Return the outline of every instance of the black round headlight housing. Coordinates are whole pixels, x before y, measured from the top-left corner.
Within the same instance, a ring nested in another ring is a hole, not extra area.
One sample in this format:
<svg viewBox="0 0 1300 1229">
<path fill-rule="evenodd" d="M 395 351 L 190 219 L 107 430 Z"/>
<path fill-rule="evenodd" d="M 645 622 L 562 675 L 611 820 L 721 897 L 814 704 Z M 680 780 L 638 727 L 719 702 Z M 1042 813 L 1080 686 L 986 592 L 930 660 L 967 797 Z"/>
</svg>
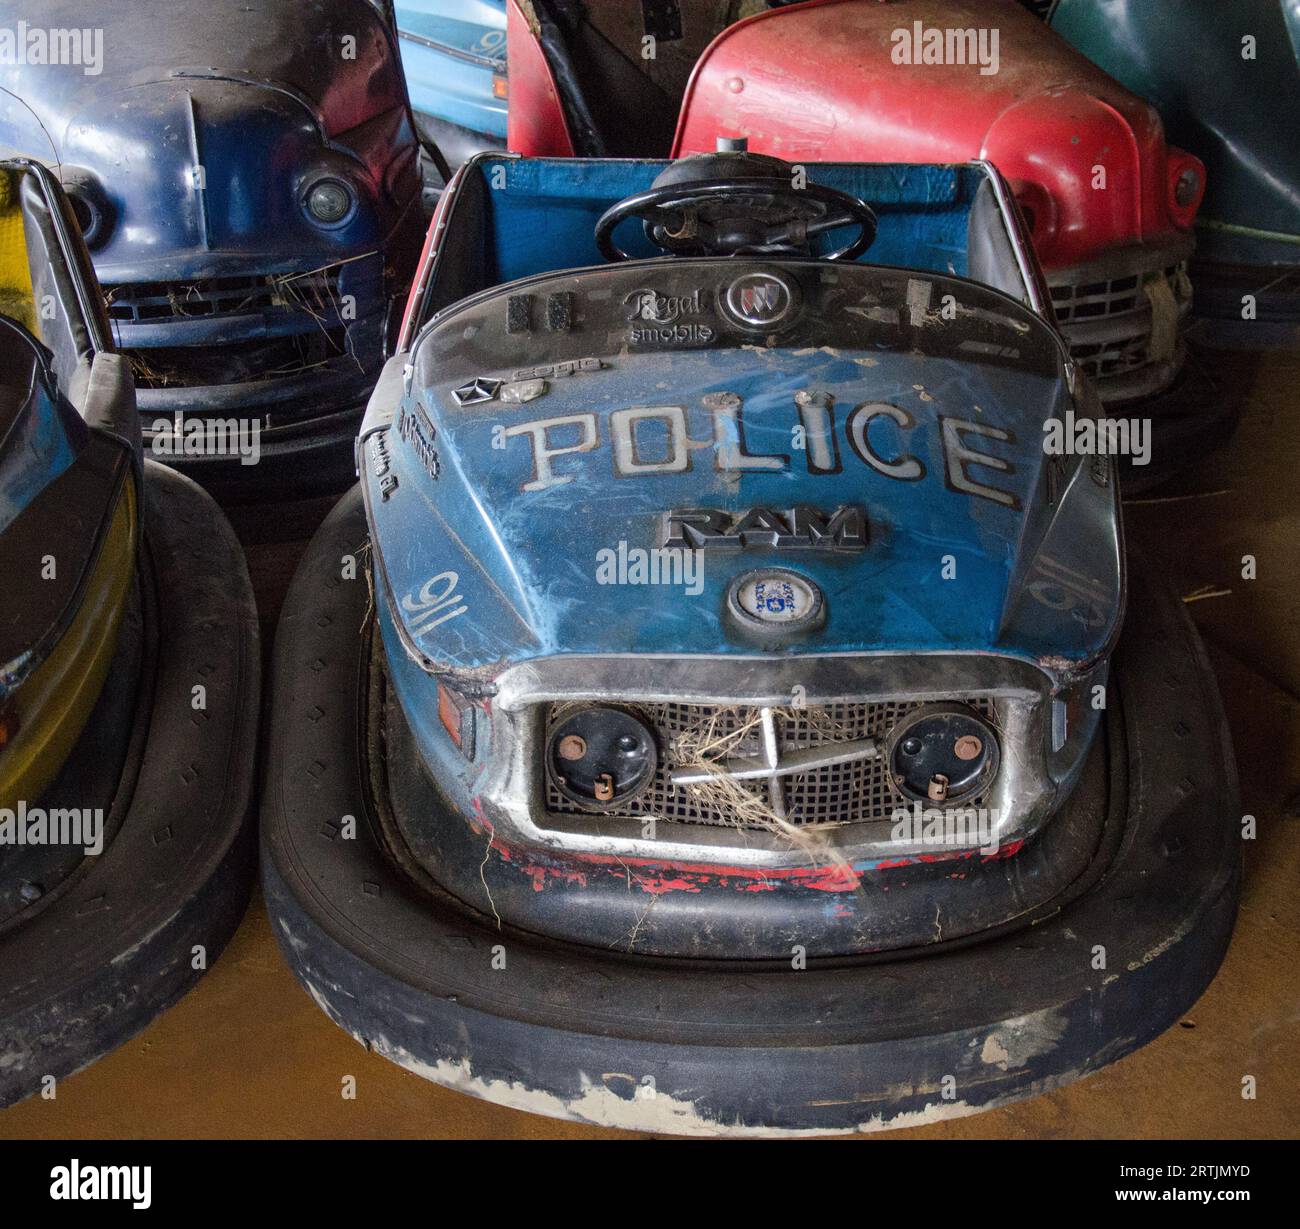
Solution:
<svg viewBox="0 0 1300 1229">
<path fill-rule="evenodd" d="M 892 729 L 886 741 L 886 754 L 891 783 L 898 792 L 910 800 L 938 804 L 953 804 L 971 800 L 988 788 L 997 772 L 1001 753 L 994 727 L 974 709 L 964 704 L 927 704 L 907 713 Z"/>
<path fill-rule="evenodd" d="M 332 227 L 340 225 L 350 218 L 356 207 L 356 196 L 350 186 L 336 176 L 322 176 L 308 184 L 303 194 L 303 207 L 311 220 L 321 226 Z"/>
<path fill-rule="evenodd" d="M 547 734 L 546 763 L 550 778 L 562 795 L 583 809 L 602 811 L 635 797 L 646 789 L 654 777 L 659 759 L 653 729 L 634 712 L 614 706 L 592 705 L 565 712 L 552 724 Z"/>
<path fill-rule="evenodd" d="M 106 195 L 98 183 L 90 173 L 68 168 L 64 174 L 62 182 L 79 229 L 88 248 L 93 250 L 102 246 L 107 240 L 112 229 L 112 210 Z"/>
</svg>

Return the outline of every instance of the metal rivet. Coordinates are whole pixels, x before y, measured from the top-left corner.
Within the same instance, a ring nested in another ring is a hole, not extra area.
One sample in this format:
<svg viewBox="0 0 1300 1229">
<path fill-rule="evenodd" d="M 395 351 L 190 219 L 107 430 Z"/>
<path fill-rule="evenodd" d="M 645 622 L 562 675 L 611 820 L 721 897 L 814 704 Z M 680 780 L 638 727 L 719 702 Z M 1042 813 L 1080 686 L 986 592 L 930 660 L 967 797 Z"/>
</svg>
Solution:
<svg viewBox="0 0 1300 1229">
<path fill-rule="evenodd" d="M 587 745 L 584 739 L 576 735 L 568 735 L 561 739 L 558 747 L 559 755 L 564 759 L 570 761 L 580 760 L 587 754 Z"/>
<path fill-rule="evenodd" d="M 954 753 L 959 760 L 968 761 L 975 759 L 983 749 L 982 740 L 972 735 L 967 735 L 958 738 L 954 745 Z"/>
</svg>

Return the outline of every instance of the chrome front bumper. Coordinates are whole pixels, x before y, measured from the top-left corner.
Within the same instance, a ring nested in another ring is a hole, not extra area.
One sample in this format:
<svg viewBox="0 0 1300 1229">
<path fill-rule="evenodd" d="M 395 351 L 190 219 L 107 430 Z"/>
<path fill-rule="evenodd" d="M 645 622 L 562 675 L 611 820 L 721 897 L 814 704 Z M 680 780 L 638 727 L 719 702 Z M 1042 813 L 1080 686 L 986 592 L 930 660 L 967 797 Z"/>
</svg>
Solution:
<svg viewBox="0 0 1300 1229">
<path fill-rule="evenodd" d="M 948 701 L 986 700 L 1002 744 L 999 771 L 978 804 L 988 814 L 988 834 L 1002 851 L 1032 837 L 1068 794 L 1097 724 L 1084 712 L 1073 730 L 1066 725 L 1066 703 L 1047 674 L 1016 659 L 967 655 L 832 657 L 789 659 L 636 657 L 550 658 L 515 666 L 500 676 L 492 705 L 491 751 L 473 791 L 500 842 L 561 856 L 593 854 L 691 863 L 716 862 L 759 870 L 806 865 L 808 852 L 777 831 L 657 814 L 617 815 L 557 809 L 544 769 L 547 720 L 552 704 L 570 701 L 789 708 L 793 694 L 810 709 L 833 704 L 899 706 Z M 817 840 L 831 858 L 857 864 L 940 855 L 963 856 L 984 850 L 987 841 L 943 847 L 895 836 L 894 811 L 915 806 L 898 794 L 896 804 L 844 823 L 818 816 Z"/>
</svg>

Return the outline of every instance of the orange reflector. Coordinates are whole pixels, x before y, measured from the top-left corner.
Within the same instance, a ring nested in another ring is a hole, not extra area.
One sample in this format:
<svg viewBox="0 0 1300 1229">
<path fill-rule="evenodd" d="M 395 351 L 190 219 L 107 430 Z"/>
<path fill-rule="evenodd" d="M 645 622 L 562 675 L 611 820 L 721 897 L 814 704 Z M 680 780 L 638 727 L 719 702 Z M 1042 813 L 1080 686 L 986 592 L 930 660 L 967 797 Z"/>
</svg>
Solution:
<svg viewBox="0 0 1300 1229">
<path fill-rule="evenodd" d="M 467 759 L 473 760 L 475 751 L 475 734 L 473 705 L 457 692 L 439 683 L 438 688 L 438 710 L 440 720 L 453 742 Z"/>
<path fill-rule="evenodd" d="M 498 74 L 494 74 L 492 84 L 493 92 L 493 96 L 498 99 L 504 100 L 508 98 L 508 81 L 506 77 Z"/>
</svg>

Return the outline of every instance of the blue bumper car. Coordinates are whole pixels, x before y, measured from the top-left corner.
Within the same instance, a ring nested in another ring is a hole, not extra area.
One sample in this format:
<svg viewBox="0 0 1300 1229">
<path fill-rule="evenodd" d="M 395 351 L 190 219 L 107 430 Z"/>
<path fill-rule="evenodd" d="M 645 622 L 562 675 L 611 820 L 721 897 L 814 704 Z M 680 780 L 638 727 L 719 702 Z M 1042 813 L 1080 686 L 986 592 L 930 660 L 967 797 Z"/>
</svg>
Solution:
<svg viewBox="0 0 1300 1229">
<path fill-rule="evenodd" d="M 1238 884 L 1235 781 L 1215 687 L 1187 618 L 1147 563 L 1125 562 L 1116 471 L 1093 388 L 1071 363 L 1006 185 L 990 165 L 788 164 L 730 148 L 673 162 L 472 158 L 445 194 L 400 338 L 371 399 L 356 448 L 360 478 L 305 555 L 279 624 L 268 780 L 262 808 L 264 887 L 282 951 L 318 1005 L 367 1046 L 428 1079 L 511 1106 L 606 1125 L 684 1134 L 854 1132 L 969 1113 L 1082 1077 L 1168 1028 L 1214 975 L 1232 928 Z"/>
<path fill-rule="evenodd" d="M 478 152 L 505 148 L 507 135 L 508 79 L 507 73 L 505 0 L 400 0 L 395 6 L 403 68 L 417 126 L 454 168 Z"/>
<path fill-rule="evenodd" d="M 423 226 L 418 144 L 401 70 L 391 9 L 386 0 L 323 0 L 251 7 L 233 0 L 153 6 L 128 5 L 105 18 L 98 60 L 44 67 L 9 62 L 0 67 L 0 146 L 54 168 L 73 204 L 104 295 L 114 344 L 132 366 L 146 451 L 227 495 L 282 496 L 322 485 L 341 489 L 352 479 L 351 450 L 362 408 L 389 349 L 419 252 Z M 52 0 L 42 14 L 53 26 L 77 29 L 84 15 L 80 3 Z"/>
</svg>

